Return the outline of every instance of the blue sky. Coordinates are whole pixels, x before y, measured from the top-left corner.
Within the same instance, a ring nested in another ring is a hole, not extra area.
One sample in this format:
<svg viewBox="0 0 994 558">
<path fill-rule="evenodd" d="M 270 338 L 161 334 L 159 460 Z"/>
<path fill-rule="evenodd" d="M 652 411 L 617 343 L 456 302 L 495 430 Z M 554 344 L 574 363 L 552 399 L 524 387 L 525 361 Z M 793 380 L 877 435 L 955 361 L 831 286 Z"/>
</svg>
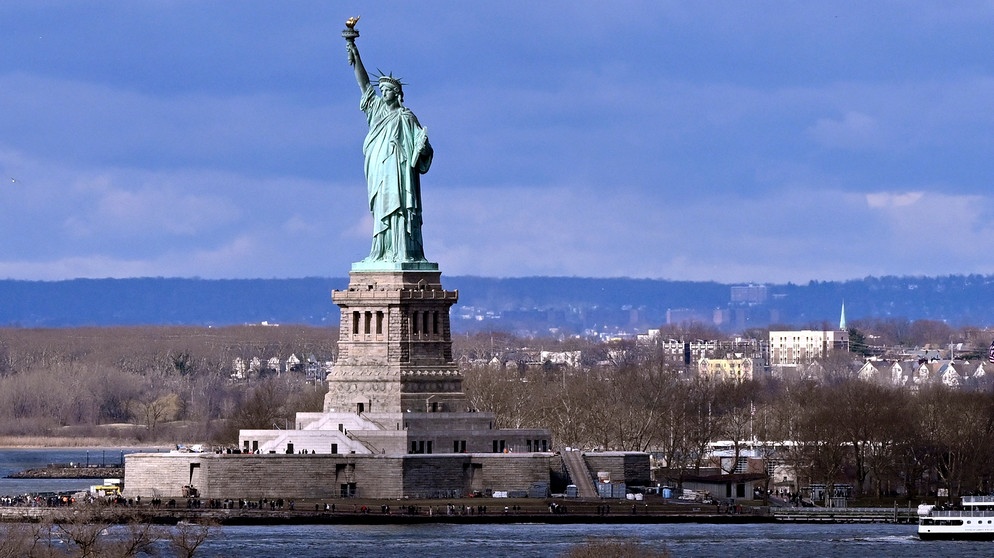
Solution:
<svg viewBox="0 0 994 558">
<path fill-rule="evenodd" d="M 347 16 L 360 14 L 358 46 L 367 65 L 405 78 L 405 102 L 428 129 L 436 157 L 423 181 L 425 252 L 447 275 L 629 277 L 736 282 L 800 282 L 880 275 L 994 274 L 994 2 L 871 2 L 459 1 L 375 2 L 143 0 L 4 0 L 0 13 L 0 278 L 54 280 L 71 278 L 155 276 L 221 278 L 341 276 L 369 251 L 370 218 L 366 207 L 361 148 L 366 125 L 340 33 Z"/>
</svg>

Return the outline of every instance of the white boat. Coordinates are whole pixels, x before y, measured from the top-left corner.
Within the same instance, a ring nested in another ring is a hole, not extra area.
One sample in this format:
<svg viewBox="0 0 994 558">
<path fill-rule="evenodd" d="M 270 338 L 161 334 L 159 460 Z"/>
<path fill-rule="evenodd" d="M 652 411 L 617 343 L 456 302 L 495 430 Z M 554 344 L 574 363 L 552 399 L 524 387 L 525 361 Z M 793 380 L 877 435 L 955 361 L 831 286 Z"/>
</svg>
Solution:
<svg viewBox="0 0 994 558">
<path fill-rule="evenodd" d="M 942 508 L 932 505 L 923 504 L 918 507 L 919 524 L 918 529 L 918 535 L 921 540 L 994 540 L 994 496 L 963 496 L 961 505 L 954 509 Z"/>
</svg>

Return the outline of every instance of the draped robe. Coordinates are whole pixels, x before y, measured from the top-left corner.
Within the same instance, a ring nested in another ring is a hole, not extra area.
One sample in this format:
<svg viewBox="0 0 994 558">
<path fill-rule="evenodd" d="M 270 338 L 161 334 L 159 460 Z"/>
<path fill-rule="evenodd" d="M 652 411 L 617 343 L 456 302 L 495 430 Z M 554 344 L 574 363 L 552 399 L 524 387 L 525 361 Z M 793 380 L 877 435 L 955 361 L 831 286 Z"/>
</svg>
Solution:
<svg viewBox="0 0 994 558">
<path fill-rule="evenodd" d="M 371 251 L 365 262 L 402 262 L 425 261 L 421 229 L 422 215 L 420 176 L 428 171 L 434 151 L 428 141 L 427 134 L 411 111 L 403 106 L 391 107 L 380 97 L 376 95 L 374 87 L 370 83 L 364 90 L 360 104 L 361 110 L 366 114 L 369 130 L 363 145 L 369 206 L 373 219 L 373 237 Z"/>
</svg>

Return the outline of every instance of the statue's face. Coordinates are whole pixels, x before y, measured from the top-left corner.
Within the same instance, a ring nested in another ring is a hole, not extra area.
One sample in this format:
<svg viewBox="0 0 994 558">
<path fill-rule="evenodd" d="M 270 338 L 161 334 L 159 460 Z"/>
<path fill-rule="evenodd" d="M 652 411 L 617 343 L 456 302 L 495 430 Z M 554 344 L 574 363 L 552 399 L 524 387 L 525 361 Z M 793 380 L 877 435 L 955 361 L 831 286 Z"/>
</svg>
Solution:
<svg viewBox="0 0 994 558">
<path fill-rule="evenodd" d="M 391 104 L 397 101 L 399 97 L 399 93 L 395 87 L 389 84 L 382 84 L 380 87 L 382 96 L 384 100 Z"/>
</svg>

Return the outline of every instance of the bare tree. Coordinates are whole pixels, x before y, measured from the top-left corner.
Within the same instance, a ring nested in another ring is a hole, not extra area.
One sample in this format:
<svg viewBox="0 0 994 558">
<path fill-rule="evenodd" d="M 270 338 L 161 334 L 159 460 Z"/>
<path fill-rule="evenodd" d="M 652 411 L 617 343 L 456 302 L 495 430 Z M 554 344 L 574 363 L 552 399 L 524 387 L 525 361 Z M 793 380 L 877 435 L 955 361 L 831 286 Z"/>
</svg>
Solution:
<svg viewBox="0 0 994 558">
<path fill-rule="evenodd" d="M 168 534 L 167 539 L 171 547 L 176 554 L 177 558 L 194 558 L 198 550 L 203 543 L 215 533 L 215 524 L 208 522 L 196 523 L 198 524 L 182 523 L 179 524 Z"/>
<path fill-rule="evenodd" d="M 0 558 L 49 557 L 55 557 L 54 550 L 44 542 L 46 538 L 42 522 L 36 523 L 8 523 L 0 525 Z"/>
<path fill-rule="evenodd" d="M 515 401 L 518 397 L 521 390 L 520 385 L 522 378 L 518 371 L 498 366 L 487 365 L 468 369 L 464 373 L 463 385 L 472 408 L 495 414 L 495 427 L 503 428 L 515 422 Z"/>
<path fill-rule="evenodd" d="M 685 440 L 688 454 L 693 456 L 693 467 L 695 471 L 699 471 L 709 450 L 710 443 L 716 440 L 720 427 L 715 386 L 711 381 L 700 377 L 696 377 L 688 382 L 681 410 L 680 422 L 683 432 L 682 438 Z"/>
<path fill-rule="evenodd" d="M 81 558 L 130 558 L 138 556 L 153 556 L 157 554 L 156 543 L 164 537 L 162 528 L 127 510 L 107 507 L 103 502 L 82 502 L 68 508 L 60 509 L 58 513 L 42 524 L 40 532 L 55 535 L 55 539 L 64 543 L 64 547 L 54 545 L 52 537 L 34 547 L 41 552 L 35 556 L 69 556 Z"/>
<path fill-rule="evenodd" d="M 269 378 L 258 383 L 252 388 L 249 396 L 234 412 L 233 421 L 237 428 L 252 429 L 269 429 L 276 425 L 282 427 L 284 423 L 288 421 L 293 410 L 287 409 L 285 405 L 287 397 L 287 386 L 285 382 L 275 378 Z"/>
<path fill-rule="evenodd" d="M 801 469 L 806 471 L 810 481 L 823 483 L 826 487 L 825 496 L 826 500 L 831 496 L 837 483 L 842 480 L 844 469 L 851 456 L 851 449 L 839 426 L 843 421 L 848 420 L 847 411 L 828 395 L 816 389 L 806 401 L 799 418 L 796 441 L 799 452 Z"/>
<path fill-rule="evenodd" d="M 154 391 L 149 390 L 144 393 L 141 398 L 132 402 L 134 414 L 139 417 L 148 432 L 154 436 L 156 429 L 160 422 L 173 420 L 179 409 L 179 397 L 171 392 L 158 397 Z"/>
<path fill-rule="evenodd" d="M 563 554 L 563 558 L 667 558 L 672 555 L 665 549 L 657 551 L 649 548 L 635 540 L 597 539 L 591 539 L 581 544 L 575 545 Z"/>
<path fill-rule="evenodd" d="M 596 382 L 585 373 L 573 375 L 562 387 L 546 385 L 546 403 L 542 408 L 541 424 L 550 429 L 554 439 L 558 445 L 565 447 L 592 447 L 596 424 L 592 423 L 590 403 Z"/>
</svg>

